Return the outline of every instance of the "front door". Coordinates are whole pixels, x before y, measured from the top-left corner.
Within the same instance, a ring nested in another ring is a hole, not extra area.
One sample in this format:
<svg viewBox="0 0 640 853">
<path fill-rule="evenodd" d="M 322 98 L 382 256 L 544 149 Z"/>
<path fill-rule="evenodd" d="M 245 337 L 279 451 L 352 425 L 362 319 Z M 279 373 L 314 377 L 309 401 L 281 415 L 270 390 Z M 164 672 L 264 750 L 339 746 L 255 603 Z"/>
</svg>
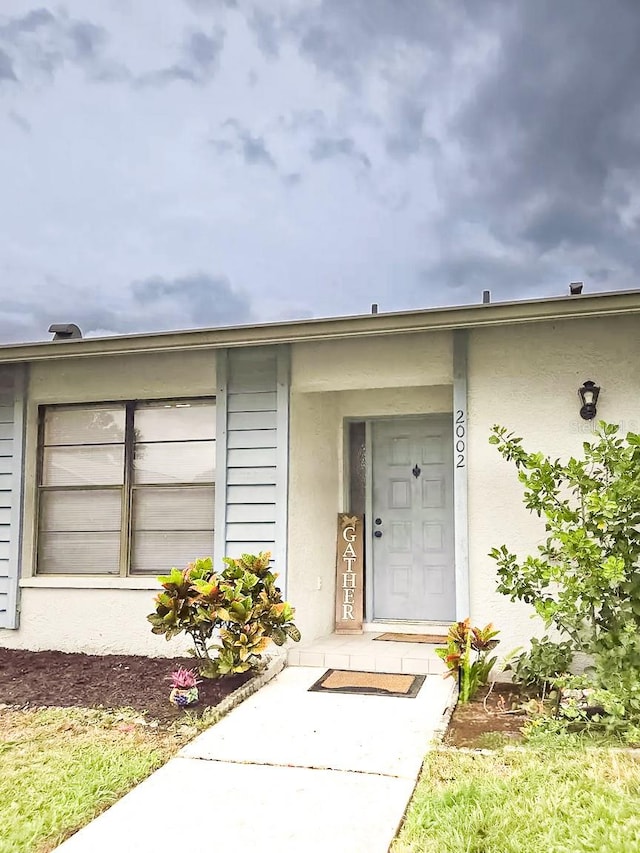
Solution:
<svg viewBox="0 0 640 853">
<path fill-rule="evenodd" d="M 452 419 L 450 415 L 431 415 L 418 418 L 407 418 L 372 423 L 373 619 L 446 622 L 455 619 Z"/>
</svg>

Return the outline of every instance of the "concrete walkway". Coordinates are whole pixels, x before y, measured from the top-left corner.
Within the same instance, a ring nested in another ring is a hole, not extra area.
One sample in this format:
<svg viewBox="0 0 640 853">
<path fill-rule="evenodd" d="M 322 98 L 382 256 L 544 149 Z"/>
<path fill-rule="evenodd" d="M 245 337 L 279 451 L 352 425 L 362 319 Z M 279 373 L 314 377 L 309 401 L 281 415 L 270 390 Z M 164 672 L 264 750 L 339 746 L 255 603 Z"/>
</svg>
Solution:
<svg viewBox="0 0 640 853">
<path fill-rule="evenodd" d="M 98 818 L 58 848 L 61 853 L 155 853 L 161 847 L 205 853 L 245 849 L 283 853 L 386 853 L 410 799 L 426 751 L 452 695 L 452 680 L 428 675 L 416 699 L 306 692 L 325 670 L 311 667 L 290 667 L 188 745 L 173 759 Z"/>
</svg>

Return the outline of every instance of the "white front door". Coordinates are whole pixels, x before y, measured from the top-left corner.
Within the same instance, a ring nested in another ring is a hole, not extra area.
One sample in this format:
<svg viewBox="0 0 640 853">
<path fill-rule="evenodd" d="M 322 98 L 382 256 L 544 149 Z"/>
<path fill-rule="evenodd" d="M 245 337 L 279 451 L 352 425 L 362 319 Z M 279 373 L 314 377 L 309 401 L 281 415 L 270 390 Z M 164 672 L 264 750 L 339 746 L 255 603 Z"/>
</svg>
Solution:
<svg viewBox="0 0 640 853">
<path fill-rule="evenodd" d="M 372 444 L 373 620 L 444 621 L 455 619 L 452 419 L 450 415 L 431 415 L 422 417 L 372 422 Z"/>
</svg>

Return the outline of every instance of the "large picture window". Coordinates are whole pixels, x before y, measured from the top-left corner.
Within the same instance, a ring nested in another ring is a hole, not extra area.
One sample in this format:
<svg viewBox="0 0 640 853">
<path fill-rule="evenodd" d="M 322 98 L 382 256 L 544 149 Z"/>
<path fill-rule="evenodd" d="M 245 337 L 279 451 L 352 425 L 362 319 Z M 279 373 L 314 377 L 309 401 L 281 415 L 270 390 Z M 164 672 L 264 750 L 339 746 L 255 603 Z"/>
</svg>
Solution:
<svg viewBox="0 0 640 853">
<path fill-rule="evenodd" d="M 215 401 L 208 399 L 95 405 L 49 406 L 40 409 L 39 452 L 39 498 L 37 574 L 140 575 L 164 573 L 172 566 L 181 567 L 196 557 L 212 555 L 214 531 L 215 433 Z"/>
</svg>

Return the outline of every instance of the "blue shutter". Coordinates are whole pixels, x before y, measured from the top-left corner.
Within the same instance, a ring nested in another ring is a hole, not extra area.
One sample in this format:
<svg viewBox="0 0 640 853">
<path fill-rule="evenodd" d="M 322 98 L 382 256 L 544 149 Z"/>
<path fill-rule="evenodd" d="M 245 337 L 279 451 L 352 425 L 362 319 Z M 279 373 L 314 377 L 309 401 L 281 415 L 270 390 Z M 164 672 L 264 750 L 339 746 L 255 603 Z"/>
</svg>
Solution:
<svg viewBox="0 0 640 853">
<path fill-rule="evenodd" d="M 25 369 L 21 365 L 10 368 L 3 368 L 0 372 L 0 628 L 13 629 L 18 628 L 18 586 L 20 571 L 21 515 L 23 468 L 23 458 Z"/>
<path fill-rule="evenodd" d="M 227 499 L 219 502 L 216 528 L 216 564 L 224 556 L 235 556 L 267 550 L 271 552 L 280 583 L 284 589 L 286 566 L 289 396 L 289 351 L 287 347 L 253 347 L 220 352 L 217 365 L 218 383 L 217 402 L 218 421 L 217 440 L 218 476 L 217 491 Z"/>
</svg>

